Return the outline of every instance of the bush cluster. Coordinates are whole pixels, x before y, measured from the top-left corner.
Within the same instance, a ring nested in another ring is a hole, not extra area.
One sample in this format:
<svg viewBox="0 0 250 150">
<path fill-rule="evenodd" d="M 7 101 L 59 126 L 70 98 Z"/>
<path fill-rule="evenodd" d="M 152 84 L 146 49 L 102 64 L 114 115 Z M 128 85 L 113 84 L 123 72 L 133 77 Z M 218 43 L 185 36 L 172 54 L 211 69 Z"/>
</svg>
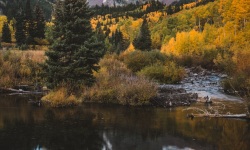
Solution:
<svg viewBox="0 0 250 150">
<path fill-rule="evenodd" d="M 125 64 L 111 56 L 107 56 L 100 61 L 100 66 L 101 68 L 98 73 L 95 74 L 97 81 L 93 86 L 84 90 L 83 99 L 86 103 L 87 102 L 112 103 L 117 104 L 138 106 L 143 105 L 150 105 L 150 99 L 156 96 L 156 84 L 148 80 L 143 77 L 134 76 L 131 71 L 127 68 Z"/>
<path fill-rule="evenodd" d="M 150 79 L 152 79 L 161 83 L 177 83 L 183 79 L 185 73 L 184 69 L 175 64 L 173 61 L 170 61 L 170 58 L 158 51 L 148 51 L 144 52 L 140 51 L 135 51 L 123 56 L 123 60 L 126 65 L 130 69 L 135 73 L 136 73 L 141 76 L 144 76 Z"/>
<path fill-rule="evenodd" d="M 143 51 L 136 50 L 136 51 L 130 53 L 124 56 L 124 62 L 127 66 L 130 69 L 134 72 L 137 72 L 144 68 L 144 67 L 152 65 L 156 63 L 165 63 L 167 59 L 166 55 L 163 54 L 158 51 L 147 51 L 143 52 Z"/>
<path fill-rule="evenodd" d="M 161 83 L 170 84 L 177 83 L 183 79 L 185 74 L 185 70 L 181 67 L 178 67 L 174 62 L 170 61 L 171 62 L 167 62 L 165 65 L 161 64 L 154 64 L 154 65 L 143 68 L 139 73 L 138 71 L 138 75 L 143 75 L 149 78 L 157 81 Z"/>
</svg>

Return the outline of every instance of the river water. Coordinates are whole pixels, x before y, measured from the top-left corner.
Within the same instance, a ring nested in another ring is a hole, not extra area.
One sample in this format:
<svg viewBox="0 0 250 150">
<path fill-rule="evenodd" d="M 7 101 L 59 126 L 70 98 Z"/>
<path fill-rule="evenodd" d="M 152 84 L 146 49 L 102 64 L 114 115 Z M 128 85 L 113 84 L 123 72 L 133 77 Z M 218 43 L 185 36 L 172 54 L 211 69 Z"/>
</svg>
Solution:
<svg viewBox="0 0 250 150">
<path fill-rule="evenodd" d="M 174 150 L 178 149 L 189 150 L 217 149 L 226 150 L 245 150 L 250 149 L 250 122 L 245 120 L 233 119 L 219 119 L 195 118 L 192 120 L 186 118 L 187 111 L 182 110 L 188 107 L 180 107 L 173 109 L 145 107 L 129 107 L 113 105 L 108 105 L 86 104 L 82 106 L 73 108 L 50 108 L 33 106 L 33 104 L 29 103 L 29 99 L 35 100 L 41 98 L 28 95 L 0 95 L 0 150 L 83 150 Z M 243 102 L 234 101 L 236 102 L 229 101 L 225 110 L 234 113 L 245 113 Z M 195 107 L 212 107 L 199 103 L 192 105 Z"/>
</svg>

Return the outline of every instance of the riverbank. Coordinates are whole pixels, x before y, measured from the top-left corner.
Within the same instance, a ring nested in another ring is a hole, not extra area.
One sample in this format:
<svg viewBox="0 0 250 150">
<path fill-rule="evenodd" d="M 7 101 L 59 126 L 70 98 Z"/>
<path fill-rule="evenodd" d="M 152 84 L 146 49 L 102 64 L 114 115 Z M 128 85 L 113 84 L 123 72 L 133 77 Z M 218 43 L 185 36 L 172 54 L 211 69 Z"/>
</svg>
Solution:
<svg viewBox="0 0 250 150">
<path fill-rule="evenodd" d="M 158 70 L 157 65 L 153 65 L 155 59 L 160 59 L 163 64 L 169 62 L 165 56 L 156 51 L 151 52 L 138 52 L 133 54 L 140 58 L 143 54 L 143 59 L 138 62 L 127 62 L 127 58 L 129 58 L 131 54 L 124 54 L 119 56 L 113 55 L 107 55 L 99 62 L 100 70 L 94 73 L 97 82 L 91 87 L 81 87 L 77 94 L 71 93 L 68 92 L 67 86 L 51 90 L 51 95 L 43 98 L 44 102 L 48 104 L 52 104 L 53 107 L 66 106 L 67 104 L 74 105 L 84 102 L 121 104 L 122 105 L 140 106 L 147 105 L 161 107 L 167 107 L 188 106 L 192 103 L 197 101 L 198 98 L 202 98 L 208 96 L 214 99 L 239 100 L 239 98 L 231 96 L 225 94 L 220 83 L 222 79 L 227 78 L 227 75 L 213 71 L 209 71 L 200 67 L 195 67 L 183 69 L 175 65 L 169 68 L 166 66 Z M 9 88 L 0 88 L 1 93 L 5 92 L 17 94 L 43 94 L 48 92 L 48 90 L 42 88 L 44 85 L 43 78 L 40 74 L 42 70 L 41 65 L 44 61 L 44 51 L 1 51 L 0 64 L 2 66 L 0 74 L 2 75 L 0 87 L 11 87 Z M 150 78 L 140 73 L 143 68 L 152 67 L 156 67 L 152 73 L 157 76 L 156 80 Z M 178 84 L 160 84 L 155 81 L 163 75 L 170 81 L 180 80 Z M 137 72 L 134 72 L 126 66 L 131 63 L 137 65 Z M 174 73 L 168 70 L 180 70 L 183 75 L 179 76 L 177 72 L 173 74 Z M 164 75 L 169 72 L 171 73 L 168 75 Z M 68 103 L 67 99 L 72 101 Z"/>
</svg>

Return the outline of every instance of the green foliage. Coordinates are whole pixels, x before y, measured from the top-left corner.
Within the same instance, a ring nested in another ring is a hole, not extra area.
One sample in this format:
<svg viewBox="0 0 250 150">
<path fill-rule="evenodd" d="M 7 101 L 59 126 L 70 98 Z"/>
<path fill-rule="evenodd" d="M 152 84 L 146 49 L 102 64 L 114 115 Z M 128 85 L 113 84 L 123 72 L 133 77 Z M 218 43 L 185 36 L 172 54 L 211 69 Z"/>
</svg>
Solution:
<svg viewBox="0 0 250 150">
<path fill-rule="evenodd" d="M 144 105 L 149 105 L 151 100 L 156 94 L 156 84 L 148 80 L 143 77 L 138 77 L 132 74 L 132 72 L 127 68 L 125 64 L 118 60 L 113 57 L 115 56 L 107 56 L 100 61 L 100 65 L 101 69 L 96 75 L 97 81 L 92 87 L 85 89 L 83 95 L 85 103 L 86 102 L 112 103 L 116 104 L 129 105 L 137 106 Z"/>
<path fill-rule="evenodd" d="M 144 68 L 140 71 L 139 70 L 138 75 L 142 75 L 147 77 L 150 79 L 156 80 L 157 81 L 161 83 L 170 84 L 177 83 L 181 81 L 184 77 L 185 73 L 185 71 L 183 68 L 179 67 L 173 62 L 167 62 L 165 65 L 161 64 L 157 64 L 157 63 L 151 66 L 148 66 Z"/>
<path fill-rule="evenodd" d="M 11 34 L 9 26 L 7 22 L 5 22 L 3 26 L 2 33 L 2 42 L 11 43 Z"/>
<path fill-rule="evenodd" d="M 127 54 L 124 58 L 124 62 L 127 66 L 130 69 L 134 72 L 140 71 L 142 69 L 147 66 L 150 66 L 156 63 L 160 63 L 164 64 L 167 58 L 166 55 L 163 54 L 158 51 L 151 51 L 147 52 L 138 51 L 134 51 L 134 52 Z"/>
<path fill-rule="evenodd" d="M 140 31 L 137 37 L 134 39 L 133 44 L 135 48 L 143 51 L 147 51 L 151 50 L 152 41 L 151 40 L 151 35 L 149 29 L 148 24 L 146 19 L 143 19 L 143 22 L 141 26 Z"/>
<path fill-rule="evenodd" d="M 104 47 L 103 43 L 98 40 L 94 35 L 89 21 L 92 13 L 89 9 L 86 1 L 78 0 L 67 0 L 63 1 L 58 1 L 55 8 L 55 17 L 53 31 L 52 29 L 53 42 L 50 48 L 46 53 L 46 55 L 48 58 L 44 67 L 44 73 L 47 83 L 50 88 L 55 88 L 59 86 L 63 83 L 70 85 L 72 92 L 79 92 L 79 86 L 86 85 L 90 86 L 94 83 L 95 79 L 93 75 L 93 71 L 97 71 L 99 67 L 97 64 L 102 56 L 104 51 Z"/>
</svg>

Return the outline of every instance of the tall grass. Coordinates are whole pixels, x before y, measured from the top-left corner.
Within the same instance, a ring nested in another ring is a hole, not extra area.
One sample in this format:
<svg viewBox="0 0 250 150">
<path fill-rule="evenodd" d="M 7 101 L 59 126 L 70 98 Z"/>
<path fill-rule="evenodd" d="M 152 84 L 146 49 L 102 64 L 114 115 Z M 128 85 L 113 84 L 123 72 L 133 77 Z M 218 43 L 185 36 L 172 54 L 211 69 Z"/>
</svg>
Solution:
<svg viewBox="0 0 250 150">
<path fill-rule="evenodd" d="M 2 50 L 4 51 L 0 51 L 0 87 L 11 87 L 15 85 L 22 84 L 31 84 L 35 82 L 38 82 L 40 79 L 38 75 L 39 74 L 41 70 L 41 66 L 38 64 L 42 63 L 45 59 L 44 55 L 44 51 L 26 51 L 6 50 L 8 51 Z"/>
</svg>

